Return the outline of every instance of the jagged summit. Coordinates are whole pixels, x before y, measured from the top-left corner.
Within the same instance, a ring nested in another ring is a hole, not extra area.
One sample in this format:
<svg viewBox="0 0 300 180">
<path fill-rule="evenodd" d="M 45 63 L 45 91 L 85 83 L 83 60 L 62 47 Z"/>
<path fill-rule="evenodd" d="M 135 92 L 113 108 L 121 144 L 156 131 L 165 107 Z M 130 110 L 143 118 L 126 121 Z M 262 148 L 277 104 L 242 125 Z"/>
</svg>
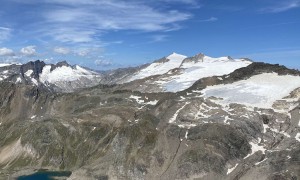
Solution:
<svg viewBox="0 0 300 180">
<path fill-rule="evenodd" d="M 174 52 L 165 58 L 168 58 L 166 59 L 175 60 L 182 60 L 188 57 L 184 55 L 182 55 Z"/>
<path fill-rule="evenodd" d="M 42 85 L 55 90 L 60 91 L 72 91 L 75 89 L 97 85 L 101 79 L 100 74 L 85 68 L 81 67 L 77 65 L 72 66 L 65 61 L 59 62 L 55 64 L 46 64 L 45 62 L 38 60 L 32 61 L 19 65 L 6 65 L 0 68 L 0 81 L 4 80 L 16 83 L 22 83 L 31 84 L 35 86 L 40 86 Z"/>
</svg>

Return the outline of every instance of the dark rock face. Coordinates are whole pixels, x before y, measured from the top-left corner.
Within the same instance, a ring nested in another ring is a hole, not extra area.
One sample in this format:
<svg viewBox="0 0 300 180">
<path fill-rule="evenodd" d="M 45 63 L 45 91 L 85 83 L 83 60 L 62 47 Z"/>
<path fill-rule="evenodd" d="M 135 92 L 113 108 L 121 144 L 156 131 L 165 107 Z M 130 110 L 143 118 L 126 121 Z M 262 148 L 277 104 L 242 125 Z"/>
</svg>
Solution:
<svg viewBox="0 0 300 180">
<path fill-rule="evenodd" d="M 153 62 L 156 63 L 164 63 L 170 61 L 170 60 L 165 57 L 162 58 L 155 61 Z"/>
<path fill-rule="evenodd" d="M 39 78 L 39 74 L 42 73 L 43 68 L 45 65 L 46 64 L 42 61 L 38 60 L 33 62 L 31 61 L 23 65 L 21 65 L 20 70 L 20 72 L 24 78 L 24 72 L 25 74 L 28 70 L 32 70 L 33 71 L 33 75 L 32 76 L 37 79 Z"/>
<path fill-rule="evenodd" d="M 64 66 L 68 67 L 72 67 L 65 61 L 61 61 L 63 62 L 58 62 L 57 64 L 53 65 L 51 65 L 51 67 L 50 71 L 52 71 L 57 68 L 60 67 Z"/>
<path fill-rule="evenodd" d="M 201 53 L 199 54 L 198 54 L 192 57 L 187 58 L 183 60 L 182 64 L 189 62 L 195 62 L 195 63 L 199 62 L 203 62 L 203 59 L 205 55 Z"/>
</svg>

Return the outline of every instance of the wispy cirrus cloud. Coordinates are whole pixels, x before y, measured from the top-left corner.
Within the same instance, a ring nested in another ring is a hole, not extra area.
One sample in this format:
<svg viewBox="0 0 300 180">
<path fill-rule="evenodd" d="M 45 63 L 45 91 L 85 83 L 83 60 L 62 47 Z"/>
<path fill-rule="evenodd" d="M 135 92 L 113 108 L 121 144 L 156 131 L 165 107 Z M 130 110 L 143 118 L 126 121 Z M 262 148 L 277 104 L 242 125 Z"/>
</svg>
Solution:
<svg viewBox="0 0 300 180">
<path fill-rule="evenodd" d="M 98 59 L 94 61 L 95 65 L 105 67 L 114 65 L 113 64 L 113 62 L 109 60 Z"/>
<path fill-rule="evenodd" d="M 218 21 L 218 18 L 214 17 L 209 17 L 211 18 L 205 19 L 195 20 L 198 22 L 211 22 Z"/>
<path fill-rule="evenodd" d="M 11 37 L 12 29 L 5 27 L 0 27 L 0 42 L 7 40 Z"/>
<path fill-rule="evenodd" d="M 126 30 L 146 32 L 163 32 L 174 31 L 182 28 L 180 23 L 193 17 L 190 13 L 180 11 L 173 9 L 163 9 L 155 8 L 148 4 L 147 1 L 141 1 L 131 0 L 127 1 L 123 0 L 111 0 L 107 1 L 85 0 L 86 1 L 78 0 L 30 0 L 25 3 L 40 4 L 47 5 L 46 8 L 39 9 L 35 12 L 40 18 L 31 29 L 35 29 L 42 36 L 47 37 L 51 37 L 53 40 L 65 43 L 80 43 L 95 42 L 99 43 L 103 33 L 114 31 Z M 177 2 L 192 4 L 197 2 L 194 0 L 188 0 L 185 2 L 182 0 L 174 0 Z M 19 3 L 24 3 L 23 1 L 15 0 Z M 167 2 L 168 0 L 161 0 Z"/>
<path fill-rule="evenodd" d="M 199 4 L 199 0 L 157 0 L 161 2 L 174 3 L 179 3 L 192 5 L 196 6 L 195 5 L 199 6 L 200 2 Z"/>
<path fill-rule="evenodd" d="M 219 5 L 214 7 L 214 9 L 221 10 L 221 11 L 234 12 L 240 11 L 244 9 L 246 9 L 242 6 L 234 5 L 226 5 L 222 4 L 224 5 Z"/>
<path fill-rule="evenodd" d="M 162 42 L 167 40 L 168 36 L 169 35 L 161 34 L 157 34 L 159 35 L 155 35 L 151 36 L 152 41 L 150 42 Z"/>
<path fill-rule="evenodd" d="M 299 8 L 300 6 L 300 0 L 286 0 L 284 1 L 274 3 L 276 4 L 271 5 L 268 7 L 263 8 L 259 10 L 260 12 L 265 13 L 278 13 L 287 11 L 293 9 Z"/>
<path fill-rule="evenodd" d="M 69 48 L 65 47 L 55 47 L 53 50 L 55 53 L 65 55 L 69 54 L 71 51 Z"/>
</svg>

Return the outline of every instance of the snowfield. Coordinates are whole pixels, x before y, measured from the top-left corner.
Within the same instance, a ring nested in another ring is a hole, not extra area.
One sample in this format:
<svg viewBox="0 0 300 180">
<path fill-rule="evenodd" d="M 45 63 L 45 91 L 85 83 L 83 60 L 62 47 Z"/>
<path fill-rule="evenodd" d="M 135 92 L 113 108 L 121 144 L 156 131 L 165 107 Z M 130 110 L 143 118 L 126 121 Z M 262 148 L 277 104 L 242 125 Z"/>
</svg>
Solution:
<svg viewBox="0 0 300 180">
<path fill-rule="evenodd" d="M 53 83 L 60 81 L 73 81 L 77 80 L 82 77 L 92 78 L 96 76 L 97 74 L 91 71 L 89 71 L 77 65 L 73 68 L 68 66 L 64 66 L 55 68 L 53 71 L 50 71 L 51 67 L 50 65 L 46 65 L 43 69 L 42 73 L 40 75 L 40 81 L 44 83 L 46 82 Z"/>
<path fill-rule="evenodd" d="M 213 76 L 220 76 L 231 73 L 232 72 L 237 69 L 250 65 L 252 62 L 246 60 L 240 59 L 236 59 L 234 60 L 227 57 L 214 58 L 206 56 L 204 56 L 203 61 L 195 62 L 186 62 L 184 63 L 179 67 L 183 69 L 183 70 L 180 74 L 172 76 L 169 78 L 163 79 L 160 83 L 163 87 L 164 90 L 170 92 L 175 92 L 183 90 L 188 88 L 193 85 L 196 81 L 202 78 Z"/>
<path fill-rule="evenodd" d="M 224 84 L 213 86 L 208 87 L 201 91 L 205 97 L 217 97 L 223 99 L 217 101 L 221 104 L 225 104 L 236 103 L 243 104 L 254 107 L 265 108 L 271 108 L 274 102 L 283 98 L 287 96 L 294 90 L 300 86 L 300 76 L 296 76 L 288 75 L 281 76 L 276 73 L 263 73 L 265 74 L 256 75 L 246 80 L 242 80 L 231 84 Z"/>
</svg>

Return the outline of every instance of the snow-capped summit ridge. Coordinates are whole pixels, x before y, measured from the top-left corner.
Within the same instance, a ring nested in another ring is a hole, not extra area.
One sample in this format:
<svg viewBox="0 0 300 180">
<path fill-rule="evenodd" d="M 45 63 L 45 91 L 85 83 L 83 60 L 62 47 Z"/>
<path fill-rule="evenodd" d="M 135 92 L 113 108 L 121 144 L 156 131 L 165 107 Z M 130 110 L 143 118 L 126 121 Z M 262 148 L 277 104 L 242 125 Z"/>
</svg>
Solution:
<svg viewBox="0 0 300 180">
<path fill-rule="evenodd" d="M 166 57 L 167 59 L 172 60 L 181 60 L 181 61 L 185 59 L 186 57 L 187 59 L 187 56 L 173 52 L 173 53 Z"/>
<path fill-rule="evenodd" d="M 168 78 L 164 78 L 158 82 L 160 82 L 164 85 L 163 81 L 167 83 L 164 89 L 167 91 L 178 91 L 178 86 L 173 86 L 175 82 L 175 84 L 179 83 L 182 88 L 186 88 L 199 79 L 204 77 L 227 74 L 239 68 L 244 67 L 252 63 L 244 59 L 234 59 L 229 56 L 215 58 L 207 56 L 202 53 L 200 53 L 192 57 L 188 57 L 174 52 L 168 56 L 157 61 L 155 61 L 151 64 L 137 72 L 130 78 L 125 82 L 135 81 L 133 80 L 141 79 L 156 75 L 162 75 L 168 73 Z M 181 69 L 180 74 L 172 74 L 170 71 L 178 68 Z M 183 85 L 180 83 L 184 82 Z M 170 74 L 172 77 L 169 76 Z"/>
<path fill-rule="evenodd" d="M 74 81 L 84 76 L 85 77 L 96 75 L 96 73 L 83 68 L 78 65 L 73 66 L 75 67 L 68 66 L 64 66 L 56 67 L 55 69 L 51 69 L 51 65 L 46 65 L 43 69 L 42 73 L 40 75 L 40 81 L 44 83 L 44 82 L 48 81 L 46 82 L 52 83 L 60 81 Z"/>
</svg>

